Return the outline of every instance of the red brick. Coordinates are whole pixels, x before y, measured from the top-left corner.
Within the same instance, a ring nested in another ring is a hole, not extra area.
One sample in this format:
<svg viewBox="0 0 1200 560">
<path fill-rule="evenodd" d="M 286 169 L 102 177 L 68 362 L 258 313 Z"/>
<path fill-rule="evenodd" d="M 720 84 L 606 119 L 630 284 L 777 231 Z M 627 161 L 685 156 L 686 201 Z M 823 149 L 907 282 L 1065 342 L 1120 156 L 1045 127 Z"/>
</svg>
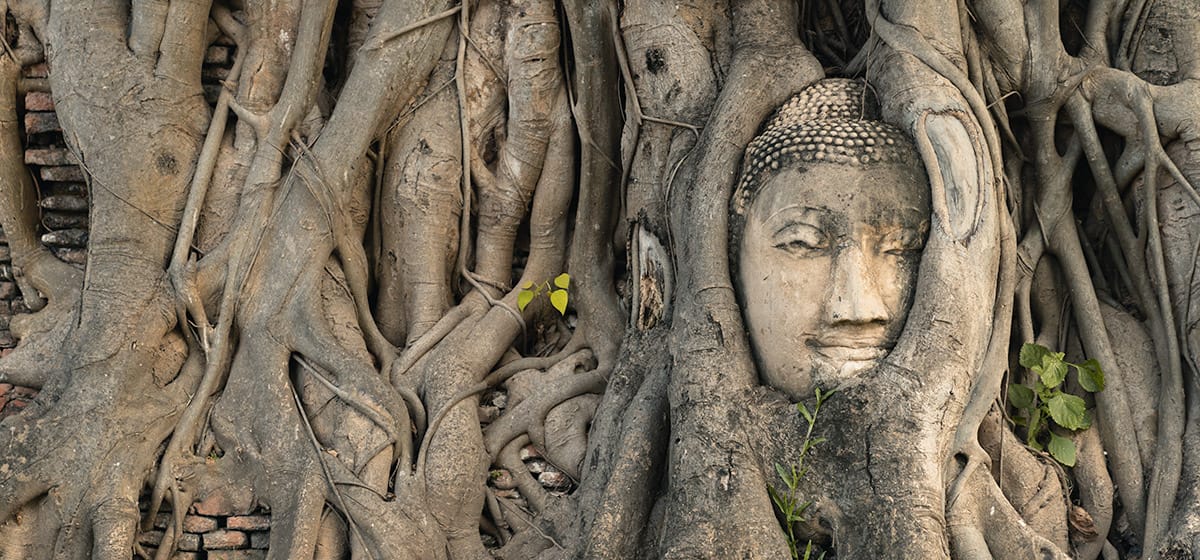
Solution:
<svg viewBox="0 0 1200 560">
<path fill-rule="evenodd" d="M 14 400 L 9 400 L 4 406 L 3 410 L 0 410 L 0 417 L 12 415 L 17 413 L 27 406 L 27 401 L 18 399 Z"/>
<path fill-rule="evenodd" d="M 208 517 L 193 515 L 185 515 L 183 522 L 183 530 L 187 533 L 206 533 L 218 529 L 218 520 Z"/>
<path fill-rule="evenodd" d="M 226 528 L 246 531 L 253 531 L 266 530 L 270 528 L 270 517 L 262 515 L 251 515 L 247 516 L 233 516 L 226 519 Z"/>
<path fill-rule="evenodd" d="M 222 517 L 234 515 L 249 515 L 253 507 L 253 497 L 249 493 L 241 492 L 234 496 L 230 496 L 230 491 L 218 490 L 213 493 L 204 497 L 191 506 L 190 511 L 196 514 L 215 517 Z"/>
<path fill-rule="evenodd" d="M 269 545 L 270 536 L 269 532 L 263 531 L 250 533 L 250 547 L 256 549 L 267 549 Z"/>
<path fill-rule="evenodd" d="M 35 165 L 53 166 L 54 165 L 71 165 L 75 164 L 74 157 L 65 147 L 54 147 L 52 148 L 32 148 L 25 151 L 25 163 Z"/>
<path fill-rule="evenodd" d="M 31 78 L 44 78 L 48 77 L 48 67 L 44 62 L 23 68 L 24 77 Z"/>
<path fill-rule="evenodd" d="M 203 546 L 205 550 L 218 550 L 246 548 L 250 542 L 245 532 L 226 530 L 217 530 L 212 532 L 206 533 L 202 536 L 203 542 Z"/>
<path fill-rule="evenodd" d="M 200 545 L 200 535 L 184 533 L 177 542 L 177 549 L 184 551 L 193 551 L 193 552 L 201 550 Z"/>
<path fill-rule="evenodd" d="M 262 550 L 222 550 L 218 551 L 209 551 L 207 557 L 210 560 L 262 560 L 266 558 L 266 552 Z"/>
<path fill-rule="evenodd" d="M 222 65 L 230 63 L 230 47 L 215 45 L 209 47 L 206 52 L 205 57 L 204 64 L 211 64 Z"/>
<path fill-rule="evenodd" d="M 87 186 L 81 182 L 47 182 L 40 186 L 43 192 L 48 196 L 55 195 L 63 195 L 83 197 L 87 197 L 88 193 Z"/>
<path fill-rule="evenodd" d="M 49 211 L 42 214 L 42 225 L 48 229 L 54 230 L 59 229 L 84 228 L 88 228 L 89 219 L 88 215 L 84 213 L 76 213 L 54 212 Z"/>
<path fill-rule="evenodd" d="M 77 211 L 84 211 L 88 210 L 88 200 L 84 197 L 65 195 L 56 195 L 43 198 L 39 203 L 41 207 L 50 210 Z"/>
<path fill-rule="evenodd" d="M 215 66 L 205 66 L 202 71 L 202 79 L 206 81 L 211 81 L 213 82 L 227 79 L 229 74 L 229 69 Z"/>
<path fill-rule="evenodd" d="M 30 112 L 25 114 L 24 119 L 26 134 L 36 134 L 61 130 L 61 126 L 55 113 L 51 112 Z"/>
<path fill-rule="evenodd" d="M 86 247 L 88 239 L 88 230 L 84 229 L 69 229 L 54 231 L 41 235 L 41 240 L 45 245 L 56 247 Z"/>
<path fill-rule="evenodd" d="M 6 383 L 0 383 L 0 399 L 3 399 L 9 390 L 13 389 L 13 385 Z"/>
<path fill-rule="evenodd" d="M 45 181 L 62 182 L 82 182 L 86 180 L 82 169 L 77 166 L 71 165 L 67 166 L 50 166 L 42 167 L 39 171 L 40 178 Z"/>
<path fill-rule="evenodd" d="M 86 265 L 87 261 L 87 253 L 85 249 L 67 248 L 53 248 L 52 251 L 59 259 L 70 264 L 82 265 Z"/>
<path fill-rule="evenodd" d="M 163 531 L 154 530 L 140 533 L 137 541 L 139 544 L 158 547 L 157 546 L 161 543 L 164 533 Z"/>
<path fill-rule="evenodd" d="M 28 92 L 25 97 L 25 111 L 54 111 L 54 105 L 51 94 L 47 92 Z"/>
</svg>

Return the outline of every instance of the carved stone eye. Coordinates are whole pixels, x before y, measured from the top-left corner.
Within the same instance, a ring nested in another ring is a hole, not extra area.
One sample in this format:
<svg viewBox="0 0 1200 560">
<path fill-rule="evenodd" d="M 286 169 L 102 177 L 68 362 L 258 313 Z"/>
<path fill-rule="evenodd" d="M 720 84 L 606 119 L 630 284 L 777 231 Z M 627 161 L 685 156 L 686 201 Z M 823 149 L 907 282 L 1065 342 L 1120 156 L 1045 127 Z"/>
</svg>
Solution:
<svg viewBox="0 0 1200 560">
<path fill-rule="evenodd" d="M 772 239 L 773 247 L 800 256 L 814 256 L 825 253 L 831 246 L 828 234 L 814 226 L 799 222 L 791 222 L 776 232 Z"/>
<path fill-rule="evenodd" d="M 917 230 L 910 228 L 896 228 L 884 234 L 877 247 L 878 253 L 899 256 L 910 256 L 921 251 L 924 245 L 924 236 Z"/>
</svg>

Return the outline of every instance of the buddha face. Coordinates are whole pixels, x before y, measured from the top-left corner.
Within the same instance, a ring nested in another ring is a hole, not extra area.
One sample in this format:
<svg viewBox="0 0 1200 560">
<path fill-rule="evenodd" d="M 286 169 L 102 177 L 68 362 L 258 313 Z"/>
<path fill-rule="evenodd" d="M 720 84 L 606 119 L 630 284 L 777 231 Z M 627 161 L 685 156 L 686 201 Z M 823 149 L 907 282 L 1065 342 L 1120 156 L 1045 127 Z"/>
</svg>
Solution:
<svg viewBox="0 0 1200 560">
<path fill-rule="evenodd" d="M 829 389 L 846 386 L 888 355 L 902 329 L 912 298 L 919 262 L 928 227 L 929 187 L 923 170 L 914 166 L 883 162 L 865 166 L 823 163 L 790 166 L 767 178 L 748 208 L 739 253 L 739 281 L 750 338 L 764 383 L 798 399 L 810 396 L 814 387 Z"/>
</svg>

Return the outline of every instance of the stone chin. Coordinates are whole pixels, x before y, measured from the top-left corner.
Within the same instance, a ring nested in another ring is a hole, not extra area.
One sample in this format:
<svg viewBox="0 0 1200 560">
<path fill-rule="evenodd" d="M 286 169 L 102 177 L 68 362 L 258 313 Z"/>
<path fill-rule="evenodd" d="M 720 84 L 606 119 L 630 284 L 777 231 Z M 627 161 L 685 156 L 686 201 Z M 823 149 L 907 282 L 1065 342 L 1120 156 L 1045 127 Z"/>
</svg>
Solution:
<svg viewBox="0 0 1200 560">
<path fill-rule="evenodd" d="M 819 387 L 824 391 L 839 390 L 859 383 L 866 375 L 883 361 L 890 352 L 890 348 L 874 347 L 848 349 L 836 348 L 815 349 L 810 384 L 815 388 Z M 793 399 L 803 396 L 810 396 L 812 392 L 811 388 L 806 395 L 792 395 Z"/>
<path fill-rule="evenodd" d="M 793 367 L 760 368 L 761 382 L 781 391 L 794 401 L 801 400 L 812 397 L 815 388 L 819 388 L 823 391 L 839 390 L 858 384 L 890 354 L 890 348 L 876 346 L 853 348 L 821 348 L 813 347 L 806 366 L 797 365 Z"/>
</svg>

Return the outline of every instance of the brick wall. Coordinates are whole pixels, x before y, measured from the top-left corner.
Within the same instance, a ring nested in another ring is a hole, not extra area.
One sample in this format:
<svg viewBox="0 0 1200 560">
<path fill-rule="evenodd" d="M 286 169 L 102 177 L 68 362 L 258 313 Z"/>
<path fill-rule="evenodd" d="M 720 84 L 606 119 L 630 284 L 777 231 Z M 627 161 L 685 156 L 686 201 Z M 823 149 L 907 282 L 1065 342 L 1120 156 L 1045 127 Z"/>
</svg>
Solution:
<svg viewBox="0 0 1200 560">
<path fill-rule="evenodd" d="M 182 521 L 183 534 L 178 543 L 175 558 L 181 560 L 193 560 L 206 558 L 210 560 L 256 560 L 265 558 L 269 537 L 270 517 L 264 514 L 248 515 L 225 515 L 215 511 L 213 515 L 199 515 L 194 508 Z M 165 513 L 157 516 L 153 530 L 141 533 L 137 541 L 149 555 L 153 555 L 169 522 L 169 516 Z"/>
<path fill-rule="evenodd" d="M 31 91 L 25 95 L 22 118 L 26 163 L 36 179 L 41 210 L 40 241 L 61 260 L 82 268 L 86 264 L 89 221 L 87 180 L 64 143 L 62 131 L 55 113 L 52 93 Z M 185 560 L 255 560 L 265 558 L 269 535 L 270 515 L 260 511 L 237 511 L 220 499 L 193 504 L 183 522 L 184 533 L 179 542 L 179 551 L 173 558 Z M 0 360 L 17 344 L 9 329 L 12 315 L 30 312 L 13 279 L 10 254 L 6 236 L 0 228 Z M 232 62 L 233 47 L 231 41 L 223 40 L 208 49 L 203 72 L 203 85 L 206 98 L 214 105 Z M 0 419 L 20 411 L 37 395 L 37 390 L 0 383 Z M 151 556 L 161 540 L 169 519 L 168 514 L 158 514 L 153 530 L 139 534 L 138 543 Z M 43 63 L 24 69 L 27 78 L 45 78 L 47 69 Z"/>
</svg>

